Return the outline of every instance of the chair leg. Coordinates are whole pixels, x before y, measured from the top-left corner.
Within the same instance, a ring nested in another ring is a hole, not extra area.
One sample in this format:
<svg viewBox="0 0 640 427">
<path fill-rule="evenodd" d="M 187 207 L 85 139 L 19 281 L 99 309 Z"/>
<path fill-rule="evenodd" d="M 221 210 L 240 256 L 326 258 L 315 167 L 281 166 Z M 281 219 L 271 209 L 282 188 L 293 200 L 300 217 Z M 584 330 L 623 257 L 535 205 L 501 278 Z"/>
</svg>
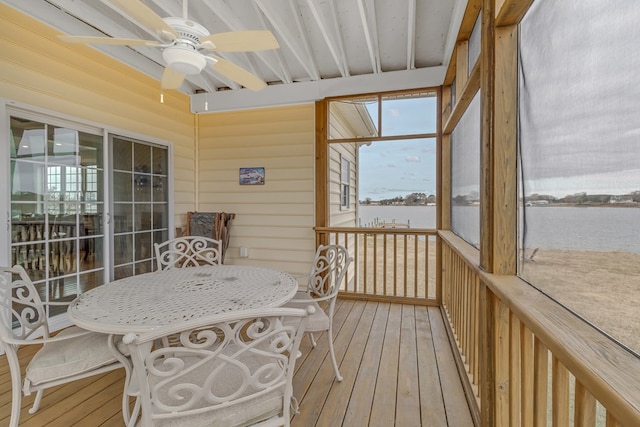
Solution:
<svg viewBox="0 0 640 427">
<path fill-rule="evenodd" d="M 310 340 L 312 344 L 312 347 L 315 348 L 317 344 L 314 336 L 313 333 L 308 333 Z"/>
<path fill-rule="evenodd" d="M 335 374 L 337 380 L 340 382 L 344 379 L 343 378 L 340 374 L 337 363 L 334 349 L 333 340 L 332 327 L 330 326 L 327 336 L 327 337 L 329 341 L 329 347 L 331 359 Z"/>
<path fill-rule="evenodd" d="M 33 414 L 38 411 L 41 401 L 44 391 L 45 390 L 41 389 L 36 392 L 36 394 L 33 406 L 28 410 L 29 414 Z"/>
<path fill-rule="evenodd" d="M 138 395 L 136 397 L 133 410 L 129 416 L 125 421 L 126 426 L 128 427 L 132 427 L 136 425 L 139 417 L 141 406 L 141 399 Z M 126 395 L 127 401 L 128 404 L 128 395 Z M 127 413 L 128 411 L 128 406 L 127 408 Z"/>
<path fill-rule="evenodd" d="M 11 376 L 12 398 L 11 413 L 9 427 L 18 427 L 21 408 L 21 399 L 22 395 L 21 384 L 21 371 L 17 355 L 13 349 L 7 348 L 5 349 L 9 365 L 9 368 Z M 9 347 L 9 344 L 4 344 L 8 347 Z"/>
</svg>

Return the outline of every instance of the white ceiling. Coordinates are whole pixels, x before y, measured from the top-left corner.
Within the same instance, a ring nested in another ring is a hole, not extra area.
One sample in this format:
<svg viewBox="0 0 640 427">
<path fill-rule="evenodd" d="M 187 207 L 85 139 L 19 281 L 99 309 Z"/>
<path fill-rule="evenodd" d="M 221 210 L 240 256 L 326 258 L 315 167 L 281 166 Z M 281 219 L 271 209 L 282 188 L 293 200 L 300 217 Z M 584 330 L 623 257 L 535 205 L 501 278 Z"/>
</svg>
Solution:
<svg viewBox="0 0 640 427">
<path fill-rule="evenodd" d="M 280 45 L 280 49 L 251 53 L 220 53 L 222 57 L 257 75 L 269 86 L 258 93 L 249 90 L 207 68 L 201 74 L 188 76 L 179 90 L 191 96 L 192 112 L 214 111 L 306 102 L 332 96 L 441 85 L 467 0 L 191 0 L 188 4 L 188 17 L 214 33 L 242 30 L 266 29 L 272 32 Z M 107 0 L 0 0 L 5 3 L 67 34 L 77 36 L 104 36 L 156 40 L 156 35 L 123 15 Z M 160 81 L 164 65 L 160 47 L 94 46 L 97 49 Z M 183 15 L 183 3 L 179 0 L 143 0 L 146 5 L 162 17 Z"/>
</svg>

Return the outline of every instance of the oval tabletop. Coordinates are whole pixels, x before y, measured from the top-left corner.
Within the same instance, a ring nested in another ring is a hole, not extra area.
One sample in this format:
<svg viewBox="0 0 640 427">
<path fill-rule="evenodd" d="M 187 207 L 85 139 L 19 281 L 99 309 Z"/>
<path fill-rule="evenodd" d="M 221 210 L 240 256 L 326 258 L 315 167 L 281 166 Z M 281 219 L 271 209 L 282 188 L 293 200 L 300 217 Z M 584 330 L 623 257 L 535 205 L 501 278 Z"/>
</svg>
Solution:
<svg viewBox="0 0 640 427">
<path fill-rule="evenodd" d="M 128 332 L 141 332 L 157 327 L 198 318 L 202 316 L 226 313 L 236 311 L 280 306 L 292 299 L 298 288 L 298 282 L 289 274 L 271 269 L 247 266 L 233 266 L 219 265 L 159 271 L 121 279 L 95 288 L 81 295 L 72 302 L 68 309 L 69 316 L 75 324 L 86 329 L 103 333 L 124 334 Z"/>
</svg>

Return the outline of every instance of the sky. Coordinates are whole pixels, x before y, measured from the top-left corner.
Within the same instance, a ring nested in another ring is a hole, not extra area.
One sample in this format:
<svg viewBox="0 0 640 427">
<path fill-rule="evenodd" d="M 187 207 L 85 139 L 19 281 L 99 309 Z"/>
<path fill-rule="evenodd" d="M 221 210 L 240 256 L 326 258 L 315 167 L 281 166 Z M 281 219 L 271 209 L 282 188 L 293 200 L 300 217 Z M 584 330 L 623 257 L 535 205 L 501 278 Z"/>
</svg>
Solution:
<svg viewBox="0 0 640 427">
<path fill-rule="evenodd" d="M 378 141 L 365 145 L 361 145 L 359 151 L 359 199 L 381 200 L 416 193 L 435 194 L 436 188 L 436 138 L 414 140 Z M 383 101 L 382 135 L 403 135 L 436 132 L 436 98 L 414 98 L 410 99 Z M 372 117 L 377 117 L 377 104 L 369 104 L 367 107 Z"/>
<path fill-rule="evenodd" d="M 436 144 L 435 139 L 420 140 L 378 141 L 368 146 L 364 145 L 360 147 L 359 192 L 360 201 L 368 198 L 375 200 L 387 199 L 415 193 L 435 194 L 436 186 L 435 166 L 436 162 Z"/>
</svg>

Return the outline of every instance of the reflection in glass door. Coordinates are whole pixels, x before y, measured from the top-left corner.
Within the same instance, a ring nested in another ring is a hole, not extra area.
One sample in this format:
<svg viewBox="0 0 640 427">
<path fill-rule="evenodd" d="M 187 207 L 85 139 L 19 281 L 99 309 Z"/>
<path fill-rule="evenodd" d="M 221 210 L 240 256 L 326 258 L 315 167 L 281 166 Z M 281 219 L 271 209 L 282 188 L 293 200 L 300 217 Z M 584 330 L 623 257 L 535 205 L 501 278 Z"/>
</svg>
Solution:
<svg viewBox="0 0 640 427">
<path fill-rule="evenodd" d="M 10 117 L 11 232 L 11 263 L 21 265 L 25 268 L 45 302 L 72 300 L 79 294 L 103 283 L 104 275 L 104 234 L 102 220 L 104 210 L 103 183 L 104 172 L 103 161 L 103 137 L 98 133 L 83 132 L 72 128 L 56 126 L 21 117 Z M 51 307 L 50 316 L 63 312 L 67 307 Z"/>
<path fill-rule="evenodd" d="M 115 136 L 111 138 L 113 166 L 113 201 L 112 218 L 114 238 L 113 242 L 114 278 L 118 279 L 155 270 L 153 243 L 168 240 L 168 204 L 167 200 L 168 188 L 168 148 Z"/>
</svg>

